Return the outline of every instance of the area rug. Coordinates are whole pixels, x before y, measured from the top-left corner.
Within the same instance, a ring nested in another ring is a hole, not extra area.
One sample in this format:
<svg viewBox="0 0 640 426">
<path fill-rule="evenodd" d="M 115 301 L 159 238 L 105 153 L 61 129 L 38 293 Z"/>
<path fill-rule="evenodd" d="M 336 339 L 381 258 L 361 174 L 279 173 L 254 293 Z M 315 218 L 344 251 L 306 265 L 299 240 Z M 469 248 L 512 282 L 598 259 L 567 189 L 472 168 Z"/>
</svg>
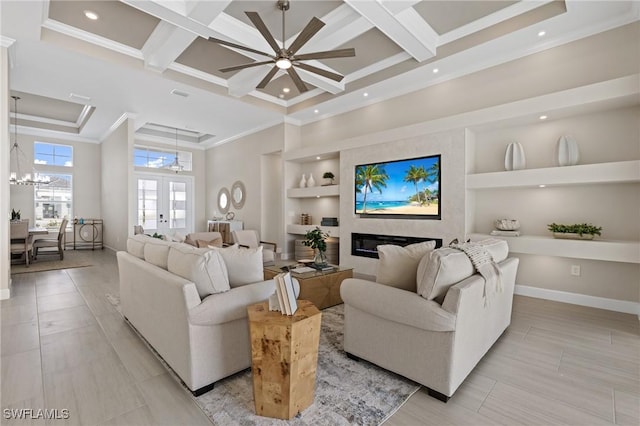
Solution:
<svg viewBox="0 0 640 426">
<path fill-rule="evenodd" d="M 30 263 L 29 268 L 24 264 L 11 264 L 11 274 L 18 274 L 34 272 L 39 272 L 53 270 L 66 269 L 92 266 L 92 262 L 85 253 L 75 252 L 71 250 L 66 250 L 64 254 L 64 260 L 60 260 L 57 255 L 39 255 L 38 259 Z"/>
<path fill-rule="evenodd" d="M 355 361 L 348 358 L 342 348 L 343 340 L 344 305 L 338 305 L 322 311 L 322 319 L 316 378 L 316 386 L 314 403 L 289 421 L 266 418 L 255 415 L 251 373 L 249 369 L 217 382 L 213 390 L 194 399 L 215 425 L 234 426 L 292 425 L 296 426 L 319 425 L 380 425 L 400 408 L 405 401 L 421 387 L 416 383 L 364 361 Z M 108 293 L 107 298 L 114 305 L 119 305 L 119 298 Z M 175 378 L 179 380 L 162 359 L 160 358 Z"/>
<path fill-rule="evenodd" d="M 344 304 L 322 310 L 322 320 L 318 358 L 315 399 L 313 404 L 289 422 L 256 416 L 254 406 L 251 371 L 246 371 L 216 383 L 213 390 L 195 399 L 199 405 L 216 425 L 352 425 L 379 425 L 394 413 L 420 387 L 416 383 L 364 361 L 355 361 L 348 358 L 342 348 L 343 340 Z"/>
</svg>

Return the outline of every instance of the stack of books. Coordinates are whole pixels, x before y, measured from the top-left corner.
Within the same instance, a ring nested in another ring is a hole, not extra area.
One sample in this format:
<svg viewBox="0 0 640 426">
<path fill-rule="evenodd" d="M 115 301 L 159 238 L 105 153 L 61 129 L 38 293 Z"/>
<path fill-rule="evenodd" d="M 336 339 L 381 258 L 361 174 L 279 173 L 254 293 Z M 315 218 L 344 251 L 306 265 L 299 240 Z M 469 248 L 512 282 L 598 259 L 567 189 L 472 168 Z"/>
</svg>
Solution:
<svg viewBox="0 0 640 426">
<path fill-rule="evenodd" d="M 490 232 L 490 235 L 495 236 L 520 236 L 520 231 L 518 230 L 510 230 L 512 231 L 494 229 L 494 230 Z"/>
<path fill-rule="evenodd" d="M 338 221 L 337 217 L 323 217 L 321 221 L 321 226 L 338 226 Z"/>
<path fill-rule="evenodd" d="M 279 311 L 284 315 L 293 315 L 297 310 L 297 306 L 296 297 L 290 272 L 285 273 L 280 273 L 274 277 L 275 287 L 275 293 L 269 297 L 269 311 Z"/>
</svg>

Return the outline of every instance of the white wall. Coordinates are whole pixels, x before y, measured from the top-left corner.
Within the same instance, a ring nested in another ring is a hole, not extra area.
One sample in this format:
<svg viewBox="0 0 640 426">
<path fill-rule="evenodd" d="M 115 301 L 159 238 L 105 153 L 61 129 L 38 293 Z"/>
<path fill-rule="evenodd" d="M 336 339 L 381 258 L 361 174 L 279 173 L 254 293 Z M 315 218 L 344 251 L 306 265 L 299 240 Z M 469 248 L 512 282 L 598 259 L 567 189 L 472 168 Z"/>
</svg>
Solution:
<svg viewBox="0 0 640 426">
<path fill-rule="evenodd" d="M 277 188 L 264 188 L 268 193 L 263 193 L 261 180 L 263 163 L 262 156 L 282 152 L 284 137 L 284 125 L 278 125 L 265 130 L 206 151 L 206 196 L 207 202 L 206 215 L 208 219 L 220 215 L 217 206 L 217 194 L 222 187 L 229 189 L 236 180 L 242 181 L 246 189 L 246 200 L 242 209 L 236 210 L 231 206 L 229 210 L 235 212 L 235 219 L 243 221 L 245 229 L 263 230 L 263 211 L 273 208 L 272 200 L 282 200 L 282 185 Z M 281 224 L 276 223 L 267 225 L 276 229 L 280 229 Z M 277 242 L 279 246 L 283 243 L 282 234 Z M 276 207 L 282 201 L 275 201 Z M 271 162 L 265 162 L 264 164 L 278 164 Z"/>
<path fill-rule="evenodd" d="M 0 240 L 0 300 L 10 298 L 10 262 L 9 239 L 5 237 L 9 234 L 10 191 L 9 178 L 10 174 L 9 170 L 10 164 L 9 157 L 10 149 L 9 126 L 9 83 L 8 78 L 9 70 L 8 49 L 5 47 L 0 47 L 0 163 L 0 233 L 3 237 Z"/>
<path fill-rule="evenodd" d="M 130 195 L 130 172 L 132 161 L 132 143 L 129 142 L 130 126 L 134 126 L 131 119 L 127 119 L 101 143 L 101 168 L 102 172 L 101 181 L 102 217 L 104 221 L 103 236 L 105 246 L 115 250 L 125 250 L 127 236 L 131 233 L 129 229 L 130 211 L 129 205 Z"/>
</svg>

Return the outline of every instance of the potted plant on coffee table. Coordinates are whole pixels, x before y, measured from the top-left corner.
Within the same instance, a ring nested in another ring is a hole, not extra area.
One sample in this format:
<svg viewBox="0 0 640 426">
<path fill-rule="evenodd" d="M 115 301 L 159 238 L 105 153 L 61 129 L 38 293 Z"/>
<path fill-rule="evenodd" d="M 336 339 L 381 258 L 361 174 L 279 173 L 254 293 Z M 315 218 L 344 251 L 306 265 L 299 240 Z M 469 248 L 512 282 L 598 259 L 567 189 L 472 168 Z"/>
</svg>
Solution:
<svg viewBox="0 0 640 426">
<path fill-rule="evenodd" d="M 579 239 L 592 240 L 595 235 L 601 236 L 602 227 L 598 227 L 591 224 L 584 223 L 582 224 L 575 224 L 569 225 L 552 223 L 548 225 L 548 230 L 553 233 L 554 238 L 567 239 Z"/>
<path fill-rule="evenodd" d="M 303 245 L 313 248 L 315 251 L 314 265 L 319 266 L 327 266 L 326 253 L 327 245 L 325 239 L 329 237 L 329 235 L 316 226 L 313 230 L 306 232 L 305 236 L 305 240 L 303 241 Z"/>
</svg>

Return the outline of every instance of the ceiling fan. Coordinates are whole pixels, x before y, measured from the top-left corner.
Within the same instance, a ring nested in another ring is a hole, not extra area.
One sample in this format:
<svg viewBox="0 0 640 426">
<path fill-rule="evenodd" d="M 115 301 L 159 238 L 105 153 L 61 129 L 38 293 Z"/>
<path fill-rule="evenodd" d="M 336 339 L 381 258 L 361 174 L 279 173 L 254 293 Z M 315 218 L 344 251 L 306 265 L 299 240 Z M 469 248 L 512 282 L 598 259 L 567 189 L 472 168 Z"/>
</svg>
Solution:
<svg viewBox="0 0 640 426">
<path fill-rule="evenodd" d="M 220 69 L 221 72 L 228 72 L 273 63 L 273 67 L 255 88 L 265 88 L 279 70 L 286 70 L 301 94 L 309 90 L 300 77 L 295 68 L 299 68 L 339 82 L 344 78 L 342 75 L 332 72 L 301 62 L 306 60 L 351 57 L 355 56 L 355 48 L 349 48 L 295 55 L 297 51 L 315 35 L 325 24 L 319 19 L 314 16 L 307 25 L 288 48 L 284 46 L 285 40 L 285 13 L 290 7 L 289 0 L 278 0 L 277 6 L 282 12 L 282 34 L 283 46 L 280 47 L 257 12 L 244 12 L 268 43 L 273 49 L 275 54 L 271 54 L 223 40 L 210 37 L 209 40 L 219 44 L 270 57 L 270 60 L 256 62 Z"/>
</svg>

